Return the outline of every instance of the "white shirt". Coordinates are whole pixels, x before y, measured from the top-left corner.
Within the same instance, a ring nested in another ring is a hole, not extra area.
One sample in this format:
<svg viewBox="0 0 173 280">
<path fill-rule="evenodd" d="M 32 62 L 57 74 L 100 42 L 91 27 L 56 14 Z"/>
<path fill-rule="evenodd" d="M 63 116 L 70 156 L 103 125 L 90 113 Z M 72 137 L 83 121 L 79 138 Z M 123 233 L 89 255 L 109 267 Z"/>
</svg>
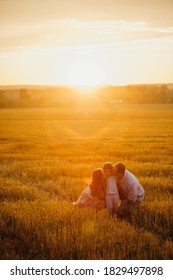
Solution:
<svg viewBox="0 0 173 280">
<path fill-rule="evenodd" d="M 127 195 L 128 200 L 135 202 L 136 201 L 141 201 L 143 199 L 144 195 L 144 190 L 143 188 L 136 177 L 130 172 L 127 170 L 125 170 L 125 173 L 122 179 L 117 182 L 119 187 L 124 191 Z"/>
<path fill-rule="evenodd" d="M 109 194 L 118 194 L 118 190 L 116 181 L 116 177 L 112 175 L 112 176 L 107 177 L 106 180 L 106 193 Z"/>
</svg>

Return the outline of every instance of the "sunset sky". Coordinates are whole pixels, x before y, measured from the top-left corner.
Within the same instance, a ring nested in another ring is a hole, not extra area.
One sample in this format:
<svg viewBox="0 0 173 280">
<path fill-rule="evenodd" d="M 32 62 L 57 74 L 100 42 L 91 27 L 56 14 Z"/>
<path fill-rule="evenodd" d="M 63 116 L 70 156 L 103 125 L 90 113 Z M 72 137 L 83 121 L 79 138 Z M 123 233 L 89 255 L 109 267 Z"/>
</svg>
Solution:
<svg viewBox="0 0 173 280">
<path fill-rule="evenodd" d="M 167 0 L 47 0 L 0 0 L 0 85 L 25 84 L 32 84 L 67 85 L 92 86 L 108 84 L 116 85 L 118 84 L 161 83 L 173 83 L 173 0 Z"/>
</svg>

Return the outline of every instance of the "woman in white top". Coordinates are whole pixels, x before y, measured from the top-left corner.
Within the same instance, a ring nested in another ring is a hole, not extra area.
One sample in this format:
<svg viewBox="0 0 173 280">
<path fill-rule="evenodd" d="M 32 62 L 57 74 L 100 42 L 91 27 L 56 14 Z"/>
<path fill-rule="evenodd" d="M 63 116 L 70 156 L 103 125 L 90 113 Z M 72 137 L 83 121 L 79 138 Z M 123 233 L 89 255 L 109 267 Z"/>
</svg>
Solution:
<svg viewBox="0 0 173 280">
<path fill-rule="evenodd" d="M 86 187 L 76 202 L 73 203 L 73 205 L 75 205 L 79 207 L 90 207 L 96 209 L 97 211 L 102 209 L 105 208 L 105 186 L 103 173 L 102 169 L 97 168 L 99 169 L 94 170 L 92 174 L 92 179 L 91 181 L 87 183 Z"/>
</svg>

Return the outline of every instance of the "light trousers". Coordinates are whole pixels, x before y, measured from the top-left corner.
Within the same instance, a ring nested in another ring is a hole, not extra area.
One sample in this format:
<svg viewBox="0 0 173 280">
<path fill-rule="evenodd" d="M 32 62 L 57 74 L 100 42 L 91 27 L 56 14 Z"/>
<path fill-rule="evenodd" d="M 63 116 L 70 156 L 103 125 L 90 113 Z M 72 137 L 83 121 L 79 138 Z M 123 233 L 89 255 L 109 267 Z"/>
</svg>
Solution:
<svg viewBox="0 0 173 280">
<path fill-rule="evenodd" d="M 105 200 L 107 209 L 108 209 L 108 211 L 112 216 L 115 215 L 116 215 L 119 203 L 119 195 L 117 194 L 106 194 Z"/>
</svg>

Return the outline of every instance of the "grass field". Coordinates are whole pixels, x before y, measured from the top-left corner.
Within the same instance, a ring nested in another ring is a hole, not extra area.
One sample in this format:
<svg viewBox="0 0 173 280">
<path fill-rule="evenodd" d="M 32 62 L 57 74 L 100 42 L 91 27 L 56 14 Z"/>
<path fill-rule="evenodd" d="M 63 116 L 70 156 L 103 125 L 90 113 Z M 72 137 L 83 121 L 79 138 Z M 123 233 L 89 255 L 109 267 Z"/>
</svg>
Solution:
<svg viewBox="0 0 173 280">
<path fill-rule="evenodd" d="M 145 105 L 109 104 L 105 106 L 89 106 L 77 108 L 0 109 L 0 207 L 1 259 L 140 259 L 173 259 L 173 119 L 173 105 Z M 119 161 L 125 163 L 128 169 L 136 175 L 145 189 L 145 198 L 138 211 L 133 213 L 131 224 L 125 221 L 119 221 L 110 217 L 107 213 L 106 209 L 96 213 L 91 209 L 80 209 L 73 207 L 72 202 L 76 200 L 85 186 L 95 168 L 101 167 L 105 161 L 110 161 L 114 164 Z"/>
</svg>

